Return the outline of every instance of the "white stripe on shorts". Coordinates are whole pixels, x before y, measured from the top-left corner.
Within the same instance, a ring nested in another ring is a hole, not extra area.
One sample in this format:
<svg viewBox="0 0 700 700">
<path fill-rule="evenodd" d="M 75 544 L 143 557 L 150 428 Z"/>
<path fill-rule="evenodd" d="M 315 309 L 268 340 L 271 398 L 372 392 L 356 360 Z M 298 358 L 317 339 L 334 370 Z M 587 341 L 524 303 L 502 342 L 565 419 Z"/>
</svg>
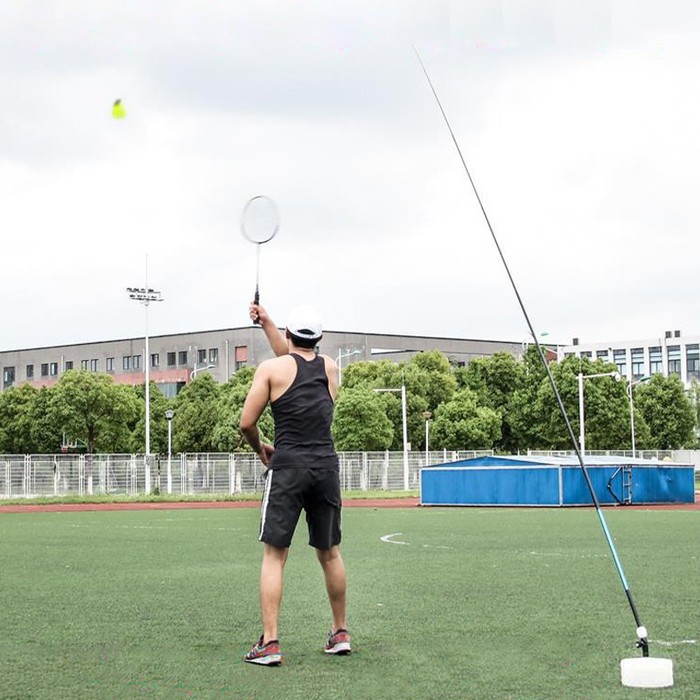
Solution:
<svg viewBox="0 0 700 700">
<path fill-rule="evenodd" d="M 259 540 L 262 540 L 264 529 L 271 485 L 273 474 L 273 470 L 268 470 L 266 477 L 266 482 L 261 509 L 261 522 L 260 527 Z"/>
</svg>

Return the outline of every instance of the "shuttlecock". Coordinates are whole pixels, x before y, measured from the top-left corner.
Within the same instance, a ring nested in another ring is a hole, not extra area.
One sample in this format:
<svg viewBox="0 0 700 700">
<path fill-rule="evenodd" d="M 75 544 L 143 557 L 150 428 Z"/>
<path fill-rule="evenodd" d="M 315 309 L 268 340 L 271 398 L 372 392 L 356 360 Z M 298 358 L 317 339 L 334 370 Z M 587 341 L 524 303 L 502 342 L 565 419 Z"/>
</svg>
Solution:
<svg viewBox="0 0 700 700">
<path fill-rule="evenodd" d="M 122 104 L 121 99 L 116 99 L 113 105 L 112 112 L 113 118 L 118 119 L 122 119 L 126 116 L 126 112 Z"/>
</svg>

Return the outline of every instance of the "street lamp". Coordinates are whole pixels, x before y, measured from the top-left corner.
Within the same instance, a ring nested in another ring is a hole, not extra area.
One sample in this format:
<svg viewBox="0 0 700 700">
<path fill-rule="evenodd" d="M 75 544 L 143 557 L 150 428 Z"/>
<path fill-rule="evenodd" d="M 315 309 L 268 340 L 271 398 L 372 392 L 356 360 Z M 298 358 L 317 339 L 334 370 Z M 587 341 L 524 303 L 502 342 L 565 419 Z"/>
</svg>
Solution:
<svg viewBox="0 0 700 700">
<path fill-rule="evenodd" d="M 378 393 L 383 392 L 401 392 L 402 414 L 403 440 L 403 462 L 404 490 L 409 490 L 408 448 L 407 423 L 406 389 L 403 382 L 400 389 L 394 388 L 382 388 L 374 389 L 374 391 Z"/>
<path fill-rule="evenodd" d="M 216 365 L 211 364 L 207 364 L 202 366 L 197 366 L 197 362 L 195 362 L 193 368 L 193 369 L 190 373 L 190 379 L 191 381 L 195 379 L 198 372 L 216 368 Z"/>
<path fill-rule="evenodd" d="M 429 462 L 429 430 L 430 420 L 433 414 L 429 411 L 425 411 L 423 414 L 425 421 L 425 466 L 427 466 Z"/>
<path fill-rule="evenodd" d="M 584 405 L 584 379 L 590 379 L 602 377 L 613 377 L 617 381 L 621 381 L 621 374 L 617 371 L 591 374 L 585 375 L 579 371 L 578 375 L 578 387 L 579 409 L 579 421 L 580 425 L 579 440 L 579 444 L 581 456 L 585 456 L 585 428 Z"/>
<path fill-rule="evenodd" d="M 149 344 L 148 321 L 148 307 L 151 302 L 158 302 L 162 301 L 161 292 L 147 286 L 141 288 L 131 287 L 126 288 L 130 299 L 135 300 L 144 305 L 146 322 L 145 329 L 145 445 L 146 457 L 150 456 L 150 361 Z"/>
<path fill-rule="evenodd" d="M 174 411 L 170 409 L 165 411 L 165 416 L 168 422 L 168 449 L 167 472 L 167 490 L 168 494 L 172 493 L 172 474 L 171 467 L 172 445 L 172 420 L 174 415 Z"/>
<path fill-rule="evenodd" d="M 632 458 L 636 459 L 635 438 L 634 416 L 633 395 L 633 387 L 639 384 L 647 381 L 652 378 L 649 376 L 644 376 L 637 380 L 629 383 L 626 389 L 627 394 L 629 399 L 630 407 L 631 441 L 632 439 Z"/>
<path fill-rule="evenodd" d="M 349 357 L 354 355 L 361 354 L 363 351 L 359 349 L 356 349 L 346 353 L 341 354 L 341 347 L 338 350 L 337 362 L 338 368 L 338 386 L 340 386 L 342 374 L 341 373 L 341 360 L 346 357 Z"/>
</svg>

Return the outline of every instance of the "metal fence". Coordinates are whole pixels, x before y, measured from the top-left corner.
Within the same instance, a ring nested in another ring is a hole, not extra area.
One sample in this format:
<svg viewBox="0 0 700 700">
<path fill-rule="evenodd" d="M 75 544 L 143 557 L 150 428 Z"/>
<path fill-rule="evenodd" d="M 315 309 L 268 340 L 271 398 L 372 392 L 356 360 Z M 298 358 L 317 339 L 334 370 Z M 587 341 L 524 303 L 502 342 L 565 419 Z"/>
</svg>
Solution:
<svg viewBox="0 0 700 700">
<path fill-rule="evenodd" d="M 123 495 L 133 496 L 154 493 L 182 495 L 237 494 L 261 492 L 264 483 L 262 465 L 253 453 L 223 453 L 179 454 L 172 457 L 152 455 L 147 458 L 141 454 L 111 454 L 79 455 L 62 453 L 50 455 L 0 455 L 0 499 L 60 496 Z M 483 455 L 492 455 L 493 451 L 443 451 L 408 453 L 407 465 L 402 452 L 347 452 L 339 454 L 341 486 L 343 490 L 361 490 L 399 491 L 418 488 L 420 468 L 430 464 L 446 463 Z"/>
</svg>

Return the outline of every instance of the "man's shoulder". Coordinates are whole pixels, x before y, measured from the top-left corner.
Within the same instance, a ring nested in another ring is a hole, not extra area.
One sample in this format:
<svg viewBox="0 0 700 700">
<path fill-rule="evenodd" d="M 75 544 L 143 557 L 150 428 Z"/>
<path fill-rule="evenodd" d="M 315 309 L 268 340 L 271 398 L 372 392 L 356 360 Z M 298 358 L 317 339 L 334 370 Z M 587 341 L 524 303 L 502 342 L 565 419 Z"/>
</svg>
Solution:
<svg viewBox="0 0 700 700">
<path fill-rule="evenodd" d="M 288 354 L 272 358 L 267 359 L 260 363 L 256 371 L 273 372 L 290 366 L 290 364 L 294 364 L 294 359 Z"/>
<path fill-rule="evenodd" d="M 336 361 L 331 357 L 327 355 L 321 354 L 319 354 L 319 358 L 320 356 L 324 361 L 326 365 L 326 366 L 330 366 L 332 367 L 336 365 Z"/>
</svg>

